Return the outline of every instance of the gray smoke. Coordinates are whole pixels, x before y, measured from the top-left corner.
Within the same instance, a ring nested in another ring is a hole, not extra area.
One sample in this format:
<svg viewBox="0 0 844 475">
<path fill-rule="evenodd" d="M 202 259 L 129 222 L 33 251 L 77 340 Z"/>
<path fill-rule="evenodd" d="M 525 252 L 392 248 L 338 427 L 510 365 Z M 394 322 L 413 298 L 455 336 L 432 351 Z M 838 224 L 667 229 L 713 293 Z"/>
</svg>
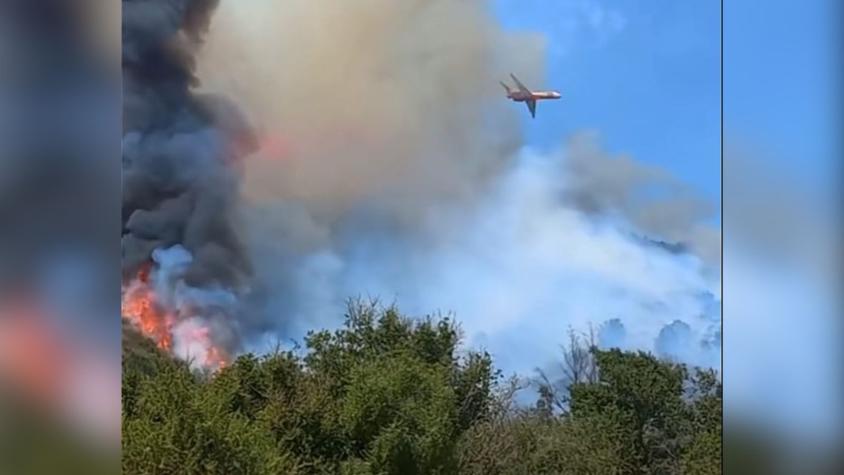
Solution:
<svg viewBox="0 0 844 475">
<path fill-rule="evenodd" d="M 190 257 L 181 260 L 179 277 L 169 281 L 193 290 L 193 295 L 204 288 L 210 295 L 223 289 L 238 294 L 247 292 L 251 281 L 251 267 L 238 232 L 236 209 L 244 157 L 256 148 L 255 138 L 248 123 L 232 102 L 221 96 L 197 93 L 196 57 L 219 0 L 123 0 L 123 85 L 124 95 L 122 241 L 124 279 L 131 279 L 150 260 L 156 250 L 179 249 Z M 238 325 L 236 315 L 214 317 L 214 326 L 228 326 L 224 343 L 228 350 L 236 350 L 238 338 L 230 335 Z M 181 315 L 180 318 L 209 318 L 205 315 Z"/>
<path fill-rule="evenodd" d="M 497 81 L 513 71 L 530 84 L 542 87 L 542 46 L 535 36 L 503 32 L 486 2 L 455 2 L 450 0 L 335 2 L 330 6 L 308 0 L 252 0 L 248 2 L 224 1 L 209 33 L 208 43 L 201 53 L 199 70 L 205 89 L 235 97 L 259 128 L 261 151 L 245 171 L 244 194 L 259 206 L 271 202 L 303 204 L 316 225 L 325 228 L 357 211 L 362 202 L 392 216 L 405 227 L 414 227 L 432 204 L 470 201 L 511 162 L 522 141 L 517 112 L 509 102 L 500 100 L 501 89 Z M 310 242 L 315 236 L 304 234 L 291 238 Z"/>
<path fill-rule="evenodd" d="M 210 0 L 124 0 L 123 10 L 124 133 L 123 138 L 123 240 L 124 272 L 134 273 L 140 264 L 148 262 L 154 249 L 181 244 L 195 257 L 186 277 L 188 283 L 199 286 L 214 282 L 231 286 L 242 284 L 249 276 L 249 266 L 233 224 L 242 156 L 254 149 L 254 142 L 248 125 L 234 106 L 222 97 L 196 94 L 191 90 L 199 83 L 194 73 L 195 57 L 217 2 Z"/>
<path fill-rule="evenodd" d="M 626 330 L 621 320 L 617 318 L 615 318 L 605 322 L 600 328 L 598 334 L 598 342 L 601 348 L 626 348 L 625 344 Z"/>
<path fill-rule="evenodd" d="M 720 267 L 720 231 L 705 222 L 715 216 L 716 210 L 712 204 L 662 169 L 650 166 L 623 154 L 614 156 L 602 149 L 595 133 L 585 132 L 570 138 L 567 148 L 567 171 L 571 180 L 566 194 L 573 204 L 586 213 L 601 215 L 614 215 L 627 221 L 646 239 L 671 251 L 696 253 L 711 266 Z"/>
<path fill-rule="evenodd" d="M 348 267 L 351 261 L 345 254 L 365 243 L 384 242 L 384 253 L 405 246 L 414 249 L 435 245 L 454 231 L 438 223 L 441 209 L 470 208 L 483 198 L 487 189 L 513 161 L 521 141 L 517 110 L 501 98 L 497 80 L 513 70 L 529 83 L 541 85 L 542 46 L 535 36 L 504 33 L 485 3 L 438 0 L 396 2 L 391 0 L 334 3 L 330 9 L 318 2 L 293 0 L 280 4 L 271 0 L 222 3 L 200 57 L 199 70 L 204 90 L 222 92 L 242 103 L 256 127 L 261 148 L 246 166 L 244 179 L 243 228 L 258 280 L 248 314 L 258 322 L 274 322 L 269 338 L 296 328 L 335 324 L 336 307 L 325 305 L 358 295 L 360 289 L 324 280 L 325 270 L 337 265 Z M 395 290 L 385 289 L 382 296 L 389 299 Z"/>
</svg>

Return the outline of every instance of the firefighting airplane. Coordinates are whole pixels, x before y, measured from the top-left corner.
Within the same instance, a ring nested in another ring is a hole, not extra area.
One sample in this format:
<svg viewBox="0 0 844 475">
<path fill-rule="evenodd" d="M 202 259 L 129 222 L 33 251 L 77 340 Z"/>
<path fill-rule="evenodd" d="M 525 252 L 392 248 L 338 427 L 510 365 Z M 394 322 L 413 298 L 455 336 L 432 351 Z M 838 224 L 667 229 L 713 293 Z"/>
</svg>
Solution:
<svg viewBox="0 0 844 475">
<path fill-rule="evenodd" d="M 532 118 L 535 118 L 536 110 L 536 104 L 538 100 L 560 99 L 561 95 L 558 91 L 532 91 L 522 84 L 513 73 L 509 74 L 517 86 L 519 90 L 513 90 L 505 82 L 500 82 L 505 89 L 508 98 L 515 102 L 525 102 L 531 114 Z"/>
</svg>

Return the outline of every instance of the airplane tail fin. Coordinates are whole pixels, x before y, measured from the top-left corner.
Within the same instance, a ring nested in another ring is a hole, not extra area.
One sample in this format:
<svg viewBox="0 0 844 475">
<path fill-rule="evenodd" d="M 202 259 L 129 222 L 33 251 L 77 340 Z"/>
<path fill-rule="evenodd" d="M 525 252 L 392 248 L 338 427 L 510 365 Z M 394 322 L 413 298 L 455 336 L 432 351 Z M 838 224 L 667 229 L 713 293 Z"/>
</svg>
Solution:
<svg viewBox="0 0 844 475">
<path fill-rule="evenodd" d="M 505 83 L 501 81 L 499 81 L 500 83 L 503 87 L 507 93 L 510 93 L 511 91 L 510 87 Z"/>
</svg>

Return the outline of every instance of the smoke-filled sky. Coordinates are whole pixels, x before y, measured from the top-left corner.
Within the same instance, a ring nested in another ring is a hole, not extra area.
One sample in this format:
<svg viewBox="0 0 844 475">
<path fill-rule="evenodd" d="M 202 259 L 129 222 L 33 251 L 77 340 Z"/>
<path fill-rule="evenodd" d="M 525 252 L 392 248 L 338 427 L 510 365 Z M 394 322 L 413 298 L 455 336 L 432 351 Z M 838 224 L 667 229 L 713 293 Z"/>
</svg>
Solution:
<svg viewBox="0 0 844 475">
<path fill-rule="evenodd" d="M 327 6 L 313 1 L 222 2 L 198 58 L 198 76 L 205 91 L 223 94 L 239 105 L 256 130 L 261 149 L 246 161 L 238 224 L 256 274 L 248 348 L 259 349 L 312 328 L 340 324 L 345 299 L 358 296 L 378 298 L 416 316 L 437 312 L 453 312 L 464 328 L 469 346 L 490 349 L 505 370 L 527 373 L 553 359 L 570 326 L 580 331 L 616 319 L 617 323 L 600 334 L 604 344 L 657 351 L 694 364 L 720 365 L 720 218 L 711 187 L 689 185 L 688 170 L 700 169 L 717 176 L 721 162 L 716 147 L 706 163 L 706 148 L 686 157 L 687 144 L 676 147 L 677 156 L 696 163 L 683 174 L 664 164 L 666 150 L 687 136 L 703 135 L 699 143 L 719 143 L 717 122 L 694 130 L 718 103 L 695 109 L 702 102 L 682 75 L 665 101 L 689 100 L 685 108 L 674 108 L 673 129 L 689 127 L 675 138 L 672 130 L 661 131 L 664 139 L 649 157 L 646 140 L 623 141 L 638 129 L 651 138 L 659 125 L 642 119 L 654 113 L 620 106 L 619 115 L 629 114 L 629 130 L 621 131 L 622 118 L 605 127 L 584 117 L 584 95 L 608 94 L 600 89 L 567 91 L 562 76 L 566 59 L 555 42 L 568 41 L 571 52 L 587 47 L 595 62 L 635 17 L 613 26 L 621 30 L 592 43 L 596 18 L 571 9 L 569 20 L 584 23 L 584 39 L 543 29 L 543 21 L 515 29 L 500 20 L 502 9 L 485 2 L 371 0 Z M 512 70 L 530 86 L 563 88 L 563 100 L 539 105 L 536 121 L 529 121 L 523 105 L 506 102 L 497 83 Z M 654 61 L 672 62 L 672 55 L 656 55 L 639 66 L 644 74 Z M 637 89 L 612 93 L 636 102 Z M 700 84 L 705 97 L 713 84 Z"/>
</svg>

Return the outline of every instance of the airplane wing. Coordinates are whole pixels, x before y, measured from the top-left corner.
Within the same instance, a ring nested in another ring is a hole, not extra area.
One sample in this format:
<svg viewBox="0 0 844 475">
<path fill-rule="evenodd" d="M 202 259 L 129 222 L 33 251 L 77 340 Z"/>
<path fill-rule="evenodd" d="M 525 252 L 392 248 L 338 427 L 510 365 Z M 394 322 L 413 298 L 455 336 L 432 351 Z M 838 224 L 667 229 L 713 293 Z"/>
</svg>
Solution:
<svg viewBox="0 0 844 475">
<path fill-rule="evenodd" d="M 530 94 L 531 92 L 528 88 L 521 83 L 515 75 L 511 73 L 510 75 L 520 90 L 523 92 Z"/>
<path fill-rule="evenodd" d="M 527 100 L 525 102 L 531 114 L 532 118 L 535 118 L 536 108 L 536 100 Z"/>
</svg>

